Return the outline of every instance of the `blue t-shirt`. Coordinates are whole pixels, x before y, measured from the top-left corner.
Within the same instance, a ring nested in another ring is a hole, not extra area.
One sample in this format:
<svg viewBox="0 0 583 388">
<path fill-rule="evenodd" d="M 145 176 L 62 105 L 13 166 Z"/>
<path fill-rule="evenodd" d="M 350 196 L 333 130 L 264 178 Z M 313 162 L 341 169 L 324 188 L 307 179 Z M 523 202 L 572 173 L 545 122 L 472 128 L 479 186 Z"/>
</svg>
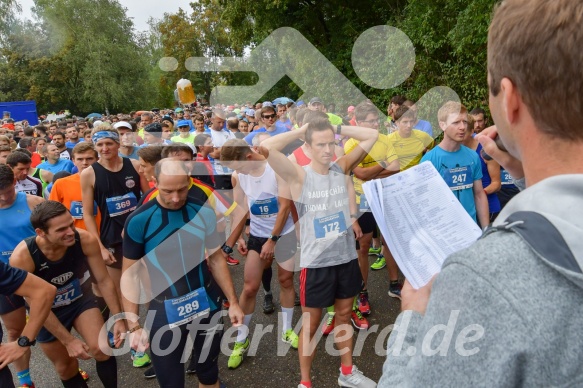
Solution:
<svg viewBox="0 0 583 388">
<path fill-rule="evenodd" d="M 285 130 L 284 132 L 290 131 L 291 130 L 293 126 L 290 119 L 285 120 L 287 121 L 282 122 L 279 120 L 277 120 L 275 124 L 276 128 L 276 129 Z"/>
<path fill-rule="evenodd" d="M 14 249 L 20 242 L 26 238 L 36 234 L 35 230 L 32 226 L 30 219 L 31 212 L 27 200 L 27 194 L 23 192 L 17 192 L 15 201 L 10 207 L 6 208 L 0 209 L 0 261 L 7 263 Z"/>
<path fill-rule="evenodd" d="M 206 287 L 213 282 L 205 257 L 205 249 L 217 249 L 222 243 L 216 230 L 216 216 L 213 210 L 198 200 L 188 197 L 186 204 L 178 210 L 172 210 L 162 207 L 157 200 L 147 202 L 130 215 L 125 223 L 123 245 L 123 256 L 131 260 L 144 260 L 149 274 L 152 291 L 152 295 L 155 299 L 178 298 L 204 286 L 207 292 L 211 311 L 220 307 L 220 291 Z"/>
<path fill-rule="evenodd" d="M 135 160 L 139 160 L 138 152 L 139 146 L 134 146 L 133 148 L 133 152 L 129 155 L 125 155 L 120 152 L 118 152 L 118 154 L 120 157 L 127 158 Z"/>
<path fill-rule="evenodd" d="M 265 127 L 260 128 L 256 129 L 245 137 L 244 140 L 250 145 L 252 145 L 253 138 L 259 133 L 267 133 L 271 135 L 269 136 L 273 136 L 284 133 L 289 132 L 289 130 L 284 126 L 279 126 L 279 128 L 276 124 L 274 131 L 267 131 Z"/>
<path fill-rule="evenodd" d="M 419 120 L 418 123 L 412 128 L 415 129 L 420 130 L 428 134 L 429 135 L 433 138 L 434 138 L 432 126 L 430 122 L 423 120 Z"/>
<path fill-rule="evenodd" d="M 74 146 L 82 142 L 84 142 L 84 139 L 80 138 L 77 143 L 73 143 L 69 141 L 66 142 L 65 145 L 67 148 L 72 148 L 70 149 L 74 148 Z"/>
<path fill-rule="evenodd" d="M 60 171 L 66 171 L 70 173 L 71 173 L 74 166 L 73 162 L 69 160 L 63 159 L 59 159 L 56 164 L 52 164 L 47 161 L 44 162 L 38 165 L 37 168 L 40 169 L 49 171 L 55 174 Z"/>
<path fill-rule="evenodd" d="M 478 156 L 476 152 L 462 145 L 458 151 L 454 152 L 449 152 L 438 146 L 423 156 L 420 162 L 430 161 L 439 172 L 452 191 L 472 218 L 477 221 L 475 204 L 473 190 L 474 181 L 482 179 L 482 173 L 481 164 Z"/>
</svg>

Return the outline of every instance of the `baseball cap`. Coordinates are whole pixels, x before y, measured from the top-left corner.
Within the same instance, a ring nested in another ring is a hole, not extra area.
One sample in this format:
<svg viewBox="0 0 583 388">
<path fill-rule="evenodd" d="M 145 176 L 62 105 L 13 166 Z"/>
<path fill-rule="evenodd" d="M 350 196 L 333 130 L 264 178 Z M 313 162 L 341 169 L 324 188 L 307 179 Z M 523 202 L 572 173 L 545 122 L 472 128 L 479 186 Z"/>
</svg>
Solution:
<svg viewBox="0 0 583 388">
<path fill-rule="evenodd" d="M 116 129 L 122 128 L 121 127 L 130 129 L 131 130 L 133 129 L 131 124 L 125 121 L 120 121 L 116 123 L 115 123 L 113 127 Z"/>
<path fill-rule="evenodd" d="M 175 113 L 179 113 L 183 112 L 183 109 L 181 108 L 176 108 L 175 111 Z"/>
<path fill-rule="evenodd" d="M 317 103 L 322 104 L 323 104 L 322 100 L 320 98 L 316 97 L 313 98 L 309 101 L 309 105 L 312 105 Z"/>
<path fill-rule="evenodd" d="M 272 102 L 268 101 L 266 101 L 262 103 L 262 106 L 265 107 L 269 106 L 273 106 Z"/>
<path fill-rule="evenodd" d="M 226 114 L 224 110 L 220 109 L 215 109 L 212 111 L 214 116 L 218 117 L 224 120 L 226 120 Z"/>
<path fill-rule="evenodd" d="M 177 124 L 175 125 L 178 127 L 190 127 L 189 121 L 187 120 L 178 120 Z"/>
<path fill-rule="evenodd" d="M 255 111 L 254 109 L 249 109 L 246 111 L 246 115 L 249 116 L 250 116 L 254 117 L 256 112 Z"/>
<path fill-rule="evenodd" d="M 162 133 L 162 126 L 160 125 L 161 124 L 156 122 L 154 123 L 148 124 L 144 129 L 144 131 L 157 137 L 161 137 Z"/>
<path fill-rule="evenodd" d="M 162 117 L 162 121 L 168 121 L 172 123 L 173 126 L 174 124 L 174 120 L 168 115 L 166 115 Z"/>
</svg>

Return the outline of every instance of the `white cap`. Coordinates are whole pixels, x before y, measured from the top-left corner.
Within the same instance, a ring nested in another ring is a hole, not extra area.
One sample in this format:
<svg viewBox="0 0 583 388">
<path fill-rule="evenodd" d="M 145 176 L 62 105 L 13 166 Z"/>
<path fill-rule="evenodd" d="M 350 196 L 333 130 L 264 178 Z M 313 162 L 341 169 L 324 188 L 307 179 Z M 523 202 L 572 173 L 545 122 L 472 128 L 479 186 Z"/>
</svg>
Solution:
<svg viewBox="0 0 583 388">
<path fill-rule="evenodd" d="M 125 121 L 120 121 L 116 123 L 115 123 L 113 127 L 113 128 L 118 129 L 121 127 L 131 129 L 129 130 L 133 130 L 131 124 Z"/>
</svg>

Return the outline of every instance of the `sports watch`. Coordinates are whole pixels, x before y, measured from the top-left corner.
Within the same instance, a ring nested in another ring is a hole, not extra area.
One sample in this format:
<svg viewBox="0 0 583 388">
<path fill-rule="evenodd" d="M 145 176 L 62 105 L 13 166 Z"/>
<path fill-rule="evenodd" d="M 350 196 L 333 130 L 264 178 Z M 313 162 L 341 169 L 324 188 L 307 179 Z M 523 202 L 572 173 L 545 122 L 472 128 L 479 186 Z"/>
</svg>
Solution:
<svg viewBox="0 0 583 388">
<path fill-rule="evenodd" d="M 234 248 L 227 246 L 225 242 L 221 247 L 222 251 L 229 255 L 233 253 L 233 249 Z"/>
<path fill-rule="evenodd" d="M 18 338 L 17 343 L 20 347 L 26 347 L 33 346 L 36 344 L 36 340 L 30 341 L 28 337 L 24 336 L 22 336 Z"/>
<path fill-rule="evenodd" d="M 278 236 L 270 234 L 269 237 L 269 239 L 273 241 L 273 242 L 277 242 L 280 238 L 280 236 Z"/>
</svg>

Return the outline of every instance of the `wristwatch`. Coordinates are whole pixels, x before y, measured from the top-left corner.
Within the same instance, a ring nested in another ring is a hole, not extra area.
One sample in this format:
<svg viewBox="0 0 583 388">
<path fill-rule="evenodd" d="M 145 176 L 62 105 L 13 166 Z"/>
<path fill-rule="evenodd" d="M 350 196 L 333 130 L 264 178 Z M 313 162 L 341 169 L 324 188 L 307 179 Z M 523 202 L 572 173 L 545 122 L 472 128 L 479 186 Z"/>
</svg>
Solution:
<svg viewBox="0 0 583 388">
<path fill-rule="evenodd" d="M 386 161 L 381 161 L 377 163 L 380 165 L 385 169 L 387 168 L 387 164 Z"/>
<path fill-rule="evenodd" d="M 270 234 L 269 237 L 269 239 L 273 241 L 273 242 L 277 242 L 280 238 L 280 236 L 278 236 Z"/>
<path fill-rule="evenodd" d="M 233 249 L 234 248 L 227 246 L 225 242 L 221 247 L 222 251 L 229 255 L 233 253 Z"/>
<path fill-rule="evenodd" d="M 359 215 L 357 214 L 350 214 L 350 217 L 356 219 L 360 218 L 359 217 Z"/>
<path fill-rule="evenodd" d="M 24 336 L 22 336 L 18 338 L 17 343 L 20 347 L 26 347 L 33 346 L 36 344 L 36 340 L 30 341 L 28 337 Z"/>
</svg>

